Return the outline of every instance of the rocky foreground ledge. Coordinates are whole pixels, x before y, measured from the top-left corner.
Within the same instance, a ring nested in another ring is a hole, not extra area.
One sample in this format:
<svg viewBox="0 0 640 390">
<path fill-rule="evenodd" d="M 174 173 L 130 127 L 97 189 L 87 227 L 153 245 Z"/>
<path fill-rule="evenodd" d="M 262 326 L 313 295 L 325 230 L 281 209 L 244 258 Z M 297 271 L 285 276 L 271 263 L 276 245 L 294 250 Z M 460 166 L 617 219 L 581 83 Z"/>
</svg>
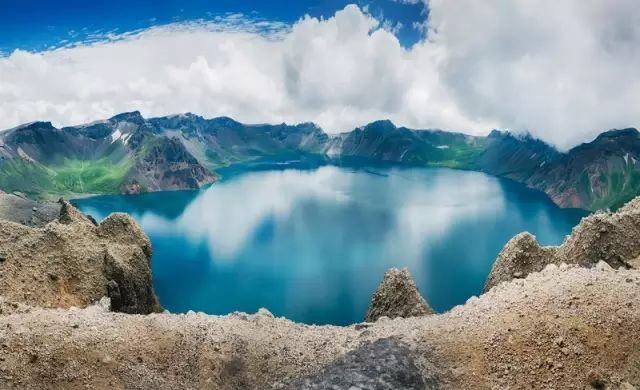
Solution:
<svg viewBox="0 0 640 390">
<path fill-rule="evenodd" d="M 254 315 L 238 313 L 226 316 L 156 313 L 145 315 L 114 312 L 113 300 L 123 296 L 112 292 L 105 252 L 113 251 L 124 265 L 136 258 L 132 253 L 150 253 L 150 249 L 136 232 L 137 224 L 122 214 L 97 226 L 64 201 L 59 219 L 38 230 L 9 222 L 0 222 L 0 250 L 15 248 L 0 265 L 0 274 L 8 272 L 2 268 L 11 263 L 11 277 L 0 276 L 0 388 L 160 388 L 262 389 L 277 388 L 337 389 L 514 388 L 632 389 L 640 383 L 640 272 L 627 259 L 634 251 L 622 252 L 613 247 L 623 264 L 614 269 L 604 260 L 595 262 L 551 263 L 513 280 L 513 271 L 484 294 L 446 313 L 433 316 L 403 271 L 391 271 L 375 295 L 370 312 L 378 320 L 346 327 L 301 325 L 272 315 L 265 309 Z M 79 303 L 77 309 L 57 297 L 47 278 L 44 291 L 26 270 L 44 268 L 53 261 L 53 269 L 68 270 L 68 290 Z M 601 252 L 606 241 L 598 241 L 599 249 L 583 247 L 585 256 Z M 118 285 L 137 280 L 135 272 L 123 274 Z M 15 291 L 43 295 L 38 299 Z M 98 276 L 87 279 L 80 270 L 86 268 L 85 273 Z M 74 239 L 83 244 L 80 249 L 73 246 Z M 32 246 L 49 245 L 38 251 Z M 394 286 L 405 293 L 397 294 Z"/>
<path fill-rule="evenodd" d="M 500 285 L 486 294 L 444 314 L 413 318 L 382 319 L 375 323 L 343 327 L 301 325 L 281 318 L 274 318 L 264 311 L 256 315 L 236 314 L 220 317 L 197 314 L 177 315 L 170 314 L 132 315 L 114 313 L 99 305 L 77 310 L 15 308 L 13 313 L 0 316 L 0 387 L 37 388 L 49 387 L 158 388 L 266 389 L 271 388 L 348 388 L 360 384 L 362 388 L 485 388 L 629 388 L 640 381 L 640 277 L 638 271 L 614 270 L 605 265 L 592 269 L 551 266 L 524 279 Z"/>
<path fill-rule="evenodd" d="M 41 307 L 55 307 L 59 308 L 82 307 L 95 303 L 105 296 L 111 298 L 111 308 L 115 311 L 146 314 L 161 310 L 152 286 L 150 265 L 151 253 L 151 243 L 146 235 L 132 218 L 125 214 L 119 213 L 112 214 L 100 224 L 80 212 L 67 201 L 61 200 L 57 205 L 59 214 L 57 218 L 43 227 L 33 227 L 0 219 L 0 295 L 11 302 Z M 0 202 L 7 199 L 5 195 L 0 198 Z"/>
<path fill-rule="evenodd" d="M 539 245 L 535 237 L 527 232 L 521 233 L 509 241 L 496 260 L 485 284 L 485 292 L 501 282 L 523 277 L 532 272 L 538 272 L 550 264 L 578 264 L 585 267 L 593 267 L 598 261 L 603 261 L 615 268 L 640 269 L 640 196 L 628 203 L 615 213 L 609 213 L 599 212 L 584 218 L 574 229 L 561 246 L 553 247 L 543 247 Z"/>
</svg>

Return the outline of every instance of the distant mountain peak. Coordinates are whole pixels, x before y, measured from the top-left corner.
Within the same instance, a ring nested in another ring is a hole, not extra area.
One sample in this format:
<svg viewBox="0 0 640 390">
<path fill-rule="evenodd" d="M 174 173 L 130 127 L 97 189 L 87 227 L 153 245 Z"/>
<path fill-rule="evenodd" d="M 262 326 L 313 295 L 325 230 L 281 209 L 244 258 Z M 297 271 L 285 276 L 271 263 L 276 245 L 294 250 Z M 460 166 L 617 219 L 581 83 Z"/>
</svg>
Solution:
<svg viewBox="0 0 640 390">
<path fill-rule="evenodd" d="M 140 112 L 136 110 L 137 111 L 127 112 L 121 113 L 114 116 L 108 120 L 118 122 L 123 121 L 130 122 L 140 124 L 144 122 L 144 118 Z"/>
<path fill-rule="evenodd" d="M 225 126 L 237 126 L 242 125 L 241 123 L 237 121 L 232 118 L 225 116 L 220 116 L 222 117 L 218 117 L 207 120 L 211 123 L 212 123 Z"/>
<path fill-rule="evenodd" d="M 623 129 L 614 129 L 601 133 L 595 140 L 611 139 L 627 137 L 640 137 L 640 132 L 635 128 L 627 128 Z"/>
<path fill-rule="evenodd" d="M 56 130 L 56 127 L 49 121 L 34 121 L 36 122 L 32 122 L 20 125 L 10 130 L 25 130 L 29 129 L 40 130 Z"/>
<path fill-rule="evenodd" d="M 394 123 L 390 120 L 388 119 L 383 119 L 385 120 L 380 120 L 372 122 L 363 127 L 362 130 L 367 131 L 377 131 L 388 132 L 395 131 L 397 128 Z"/>
<path fill-rule="evenodd" d="M 191 112 L 184 112 L 186 113 L 181 113 L 169 115 L 164 117 L 152 118 L 154 119 L 163 118 L 172 119 L 176 119 L 197 120 L 201 120 L 205 119 L 201 116 L 197 114 L 195 114 Z"/>
</svg>

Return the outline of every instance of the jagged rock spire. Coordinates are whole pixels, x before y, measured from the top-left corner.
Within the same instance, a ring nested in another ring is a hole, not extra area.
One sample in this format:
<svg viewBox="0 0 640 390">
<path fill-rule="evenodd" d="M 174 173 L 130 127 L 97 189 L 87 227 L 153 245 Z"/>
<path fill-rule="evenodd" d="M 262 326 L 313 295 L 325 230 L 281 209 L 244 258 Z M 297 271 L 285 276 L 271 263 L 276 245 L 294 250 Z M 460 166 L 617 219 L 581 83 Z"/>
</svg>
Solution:
<svg viewBox="0 0 640 390">
<path fill-rule="evenodd" d="M 375 322 L 381 317 L 385 316 L 390 318 L 403 317 L 412 317 L 433 314 L 433 310 L 423 297 L 420 294 L 410 273 L 407 268 L 400 269 L 392 268 L 385 272 L 384 279 L 378 287 L 373 297 L 367 313 L 365 317 L 365 322 Z"/>
</svg>

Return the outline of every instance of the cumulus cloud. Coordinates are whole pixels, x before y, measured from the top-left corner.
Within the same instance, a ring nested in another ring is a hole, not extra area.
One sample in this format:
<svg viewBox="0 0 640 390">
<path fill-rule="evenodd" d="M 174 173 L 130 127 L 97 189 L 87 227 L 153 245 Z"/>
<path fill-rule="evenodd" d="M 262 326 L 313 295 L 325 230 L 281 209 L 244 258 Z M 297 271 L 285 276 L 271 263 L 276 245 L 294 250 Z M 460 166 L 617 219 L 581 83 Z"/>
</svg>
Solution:
<svg viewBox="0 0 640 390">
<path fill-rule="evenodd" d="M 154 28 L 116 39 L 38 53 L 31 53 L 19 50 L 0 60 L 0 127 L 4 128 L 34 120 L 50 120 L 59 125 L 75 124 L 106 117 L 122 111 L 139 110 L 147 117 L 189 111 L 208 116 L 227 115 L 246 122 L 291 122 L 314 121 L 329 132 L 347 131 L 373 120 L 388 118 L 405 125 L 484 131 L 486 126 L 467 120 L 450 99 L 446 90 L 439 83 L 431 48 L 404 49 L 393 34 L 381 27 L 377 20 L 352 4 L 325 21 L 307 16 L 289 28 L 267 34 L 235 28 L 230 31 L 217 24 L 176 25 Z"/>
<path fill-rule="evenodd" d="M 462 111 L 471 118 L 489 118 L 501 126 L 519 130 L 528 130 L 539 137 L 564 148 L 589 139 L 606 129 L 640 125 L 640 13 L 640 3 L 634 0 L 603 1 L 599 0 L 573 0 L 546 2 L 531 0 L 495 0 L 484 2 L 469 0 L 430 0 L 429 35 L 430 43 L 446 51 L 446 65 L 440 68 L 440 76 Z"/>
<path fill-rule="evenodd" d="M 635 68 L 640 61 L 640 6 L 633 0 L 607 2 L 592 0 L 571 0 L 541 4 L 535 0 L 478 2 L 473 0 L 430 0 L 425 39 L 408 49 L 401 46 L 388 23 L 376 19 L 353 4 L 326 20 L 306 17 L 291 26 L 262 22 L 249 24 L 239 15 L 206 23 L 174 24 L 37 54 L 18 50 L 0 60 L 0 129 L 35 120 L 50 120 L 59 125 L 77 124 L 136 109 L 148 117 L 190 111 L 209 117 L 226 114 L 244 122 L 292 122 L 314 121 L 329 132 L 347 131 L 376 119 L 389 118 L 399 124 L 417 128 L 444 128 L 480 135 L 495 127 L 530 132 L 562 148 L 587 140 L 604 129 L 637 125 L 640 120 L 640 74 Z"/>
</svg>

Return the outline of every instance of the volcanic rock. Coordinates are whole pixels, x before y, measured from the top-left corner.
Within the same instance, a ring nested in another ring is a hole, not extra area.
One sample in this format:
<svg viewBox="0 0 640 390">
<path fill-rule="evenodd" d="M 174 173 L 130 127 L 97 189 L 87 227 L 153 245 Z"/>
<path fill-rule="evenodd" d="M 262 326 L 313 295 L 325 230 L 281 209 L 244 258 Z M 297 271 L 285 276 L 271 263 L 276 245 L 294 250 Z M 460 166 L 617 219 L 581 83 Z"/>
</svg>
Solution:
<svg viewBox="0 0 640 390">
<path fill-rule="evenodd" d="M 390 318 L 403 317 L 403 318 L 427 315 L 435 313 L 434 311 L 420 294 L 410 273 L 406 268 L 402 269 L 392 268 L 385 272 L 384 279 L 378 287 L 374 294 L 367 313 L 365 317 L 365 322 L 374 322 L 384 316 Z"/>
<path fill-rule="evenodd" d="M 113 214 L 98 225 L 90 218 L 83 214 L 67 201 L 60 201 L 60 218 L 41 228 L 35 228 L 8 221 L 0 221 L 0 257 L 4 258 L 0 270 L 0 294 L 9 301 L 33 306 L 66 308 L 87 306 L 96 302 L 104 296 L 117 295 L 118 299 L 112 310 L 145 314 L 161 310 L 152 287 L 150 266 L 151 248 L 150 241 L 132 218 L 124 214 Z"/>
<path fill-rule="evenodd" d="M 555 247 L 540 247 L 534 236 L 527 232 L 519 234 L 510 240 L 499 255 L 494 264 L 484 287 L 485 292 L 501 282 L 523 277 L 533 272 L 538 272 L 550 264 L 577 264 L 587 267 L 592 267 L 602 260 L 613 268 L 629 268 L 640 269 L 640 201 L 640 197 L 633 200 L 614 213 L 600 212 L 584 218 L 574 229 L 561 246 Z"/>
<path fill-rule="evenodd" d="M 0 192 L 0 219 L 23 224 L 29 226 L 38 227 L 42 227 L 59 217 L 61 206 L 59 203 L 47 201 L 42 202 L 38 202 L 19 195 Z"/>
</svg>

